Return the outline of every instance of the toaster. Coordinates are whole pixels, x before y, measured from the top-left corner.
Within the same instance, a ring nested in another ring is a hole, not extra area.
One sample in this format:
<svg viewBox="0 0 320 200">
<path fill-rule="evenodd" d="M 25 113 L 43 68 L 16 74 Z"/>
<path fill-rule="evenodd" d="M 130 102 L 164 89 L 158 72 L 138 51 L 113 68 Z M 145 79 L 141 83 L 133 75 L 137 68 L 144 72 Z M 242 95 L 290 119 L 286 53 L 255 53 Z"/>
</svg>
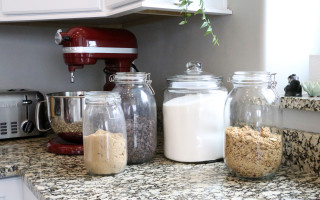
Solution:
<svg viewBox="0 0 320 200">
<path fill-rule="evenodd" d="M 36 106 L 38 102 L 44 100 L 44 96 L 40 92 L 22 89 L 9 89 L 11 90 L 0 91 L 0 139 L 5 139 L 14 138 L 36 136 L 44 134 L 36 128 L 36 123 L 35 119 L 36 115 Z M 39 127 L 45 127 L 47 123 L 45 117 L 45 108 L 40 106 L 39 113 Z"/>
</svg>

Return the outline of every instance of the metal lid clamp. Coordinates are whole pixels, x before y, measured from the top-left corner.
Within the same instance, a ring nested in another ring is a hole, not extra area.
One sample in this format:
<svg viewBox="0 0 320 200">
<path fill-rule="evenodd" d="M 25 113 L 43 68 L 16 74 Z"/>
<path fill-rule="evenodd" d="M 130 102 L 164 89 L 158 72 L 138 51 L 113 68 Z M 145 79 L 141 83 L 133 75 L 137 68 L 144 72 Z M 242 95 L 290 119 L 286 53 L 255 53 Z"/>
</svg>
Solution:
<svg viewBox="0 0 320 200">
<path fill-rule="evenodd" d="M 270 88 L 274 91 L 278 98 L 279 96 L 280 98 L 280 95 L 278 91 L 276 89 L 277 82 L 275 77 L 277 73 L 272 73 L 270 74 L 271 78 Z"/>
<path fill-rule="evenodd" d="M 151 85 L 152 81 L 151 78 L 151 74 L 149 73 L 146 74 L 147 79 L 146 80 L 146 84 L 152 95 L 155 95 L 155 91 L 153 89 Z"/>
</svg>

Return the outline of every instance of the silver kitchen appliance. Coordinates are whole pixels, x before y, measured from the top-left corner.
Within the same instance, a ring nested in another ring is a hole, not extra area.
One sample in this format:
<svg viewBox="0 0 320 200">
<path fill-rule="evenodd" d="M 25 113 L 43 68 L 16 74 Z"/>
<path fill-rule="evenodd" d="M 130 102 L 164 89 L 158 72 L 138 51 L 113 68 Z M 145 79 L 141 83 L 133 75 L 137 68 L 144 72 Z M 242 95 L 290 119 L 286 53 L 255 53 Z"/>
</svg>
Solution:
<svg viewBox="0 0 320 200">
<path fill-rule="evenodd" d="M 54 133 L 55 133 L 59 136 L 49 140 L 46 147 L 48 152 L 65 155 L 79 155 L 83 154 L 83 138 L 82 127 L 83 113 L 85 106 L 84 91 L 76 91 L 72 92 L 58 92 L 47 94 L 45 96 L 47 101 L 40 101 L 37 106 L 47 104 L 47 118 L 49 122 Z M 38 130 L 43 131 L 47 131 L 41 128 L 37 126 Z"/>
<path fill-rule="evenodd" d="M 8 90 L 1 90 L 0 93 L 0 139 L 5 139 L 14 138 L 35 136 L 43 134 L 42 132 L 38 131 L 35 125 L 35 113 L 37 102 L 44 100 L 44 96 L 40 93 L 41 92 L 22 89 L 12 89 Z M 39 117 L 40 121 L 39 124 L 43 127 L 47 126 L 46 125 L 45 109 L 40 107 Z"/>
</svg>

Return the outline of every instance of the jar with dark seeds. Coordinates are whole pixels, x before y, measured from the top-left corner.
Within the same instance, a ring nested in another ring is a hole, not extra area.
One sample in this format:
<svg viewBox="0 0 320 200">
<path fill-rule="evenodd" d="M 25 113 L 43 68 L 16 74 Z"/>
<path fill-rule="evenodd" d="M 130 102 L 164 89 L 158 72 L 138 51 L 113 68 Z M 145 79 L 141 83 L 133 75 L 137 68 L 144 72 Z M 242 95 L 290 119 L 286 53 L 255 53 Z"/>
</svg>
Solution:
<svg viewBox="0 0 320 200">
<path fill-rule="evenodd" d="M 128 164 L 139 164 L 147 162 L 151 160 L 155 154 L 157 143 L 157 115 L 156 104 L 154 96 L 154 92 L 151 86 L 150 74 L 143 72 L 117 72 L 110 81 L 115 81 L 115 87 L 112 91 L 119 92 L 121 99 L 122 108 L 126 119 L 127 139 Z"/>
<path fill-rule="evenodd" d="M 152 159 L 154 155 L 156 149 L 157 143 L 156 127 L 157 125 L 155 120 L 146 118 L 144 117 L 136 116 L 135 119 L 126 119 L 127 131 L 128 153 L 128 164 L 138 164 L 146 162 Z"/>
</svg>

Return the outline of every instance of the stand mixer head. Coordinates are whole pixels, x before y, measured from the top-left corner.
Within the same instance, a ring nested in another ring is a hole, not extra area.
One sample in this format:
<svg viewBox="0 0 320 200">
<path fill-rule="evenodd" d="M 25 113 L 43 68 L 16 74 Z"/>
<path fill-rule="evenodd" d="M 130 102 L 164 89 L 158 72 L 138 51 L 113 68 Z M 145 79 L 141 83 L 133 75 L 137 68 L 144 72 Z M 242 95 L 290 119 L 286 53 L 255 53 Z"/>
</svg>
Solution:
<svg viewBox="0 0 320 200">
<path fill-rule="evenodd" d="M 80 69 L 84 67 L 84 65 L 94 65 L 98 59 L 103 59 L 105 62 L 106 83 L 104 86 L 104 90 L 112 90 L 115 84 L 109 82 L 109 76 L 117 72 L 129 72 L 132 63 L 137 57 L 137 42 L 135 36 L 130 32 L 126 30 L 120 29 L 96 28 L 79 26 L 70 29 L 66 32 L 62 32 L 62 29 L 57 30 L 55 37 L 56 44 L 63 45 L 63 54 L 65 63 L 68 65 L 68 69 L 70 73 L 70 81 L 74 83 L 74 73 L 76 69 Z"/>
</svg>

